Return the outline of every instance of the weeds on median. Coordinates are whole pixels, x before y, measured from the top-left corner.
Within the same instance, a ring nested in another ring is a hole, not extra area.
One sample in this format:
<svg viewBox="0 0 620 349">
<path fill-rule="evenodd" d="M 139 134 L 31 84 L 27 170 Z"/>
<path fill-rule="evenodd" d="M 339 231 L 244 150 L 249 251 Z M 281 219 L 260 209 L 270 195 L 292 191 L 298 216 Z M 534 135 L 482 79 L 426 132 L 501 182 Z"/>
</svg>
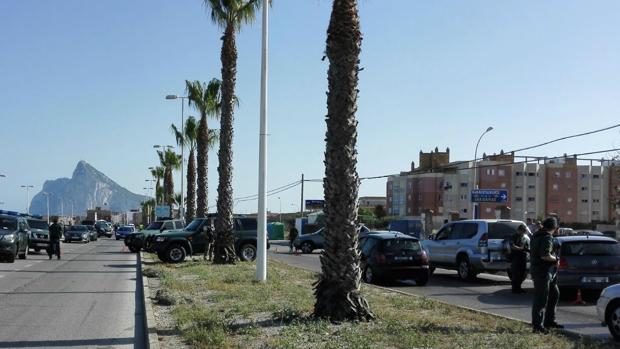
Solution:
<svg viewBox="0 0 620 349">
<path fill-rule="evenodd" d="M 572 339 L 555 334 L 545 336 L 532 334 L 529 326 L 518 322 L 478 313 L 439 303 L 427 298 L 408 296 L 364 285 L 363 292 L 377 318 L 372 322 L 335 324 L 311 317 L 314 301 L 312 283 L 316 278 L 316 274 L 273 261 L 269 262 L 268 279 L 266 283 L 255 282 L 255 263 L 239 263 L 235 265 L 214 265 L 199 261 L 176 265 L 154 264 L 150 267 L 162 271 L 161 286 L 183 301 L 174 306 L 173 314 L 176 324 L 182 335 L 192 346 L 199 348 L 528 348 L 613 348 L 614 344 Z"/>
</svg>

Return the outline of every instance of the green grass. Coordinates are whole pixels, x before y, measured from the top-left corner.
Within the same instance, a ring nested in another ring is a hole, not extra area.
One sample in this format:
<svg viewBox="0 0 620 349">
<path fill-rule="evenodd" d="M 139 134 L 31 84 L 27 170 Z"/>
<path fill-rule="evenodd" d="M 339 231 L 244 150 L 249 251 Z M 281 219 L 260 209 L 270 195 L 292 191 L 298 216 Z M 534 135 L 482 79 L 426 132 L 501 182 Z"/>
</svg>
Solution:
<svg viewBox="0 0 620 349">
<path fill-rule="evenodd" d="M 236 265 L 213 265 L 200 261 L 174 266 L 157 263 L 149 266 L 163 271 L 162 285 L 183 301 L 174 306 L 173 314 L 178 328 L 188 343 L 198 348 L 431 348 L 614 348 L 613 343 L 600 343 L 585 339 L 577 340 L 554 334 L 545 336 L 532 334 L 529 326 L 519 322 L 479 313 L 436 302 L 428 298 L 403 295 L 364 285 L 362 290 L 377 318 L 372 322 L 333 324 L 327 321 L 314 319 L 311 315 L 314 302 L 312 284 L 317 274 L 273 261 L 269 262 L 268 279 L 266 283 L 255 283 L 255 263 L 240 263 Z M 192 275 L 194 280 L 181 280 L 182 276 Z"/>
</svg>

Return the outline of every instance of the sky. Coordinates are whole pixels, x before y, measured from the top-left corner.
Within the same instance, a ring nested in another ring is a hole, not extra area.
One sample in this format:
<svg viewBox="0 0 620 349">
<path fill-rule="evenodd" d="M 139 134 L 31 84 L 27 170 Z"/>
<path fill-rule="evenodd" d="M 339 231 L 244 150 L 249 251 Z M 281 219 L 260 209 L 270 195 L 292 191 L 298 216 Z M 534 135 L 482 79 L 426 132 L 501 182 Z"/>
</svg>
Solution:
<svg viewBox="0 0 620 349">
<path fill-rule="evenodd" d="M 489 125 L 495 128 L 480 143 L 479 154 L 512 150 L 556 138 L 617 124 L 620 119 L 620 1 L 476 1 L 360 0 L 359 5 L 363 38 L 358 107 L 358 172 L 361 177 L 392 174 L 409 169 L 411 161 L 418 163 L 418 152 L 449 148 L 451 161 L 473 159 L 476 140 Z M 85 160 L 124 187 L 143 195 L 149 168 L 157 163 L 154 144 L 174 144 L 170 123 L 181 124 L 181 102 L 164 100 L 165 94 L 184 94 L 185 79 L 207 81 L 220 75 L 221 29 L 211 22 L 208 11 L 201 0 L 117 0 L 95 1 L 71 0 L 0 0 L 0 175 L 0 209 L 26 211 L 26 192 L 20 185 L 34 185 L 33 193 L 40 191 L 45 180 L 70 177 L 79 160 Z M 268 189 L 284 186 L 301 178 L 320 179 L 324 176 L 325 125 L 328 60 L 322 61 L 331 6 L 329 0 L 274 0 L 270 11 L 268 131 Z M 258 192 L 258 154 L 261 26 L 260 15 L 254 25 L 244 25 L 237 39 L 238 58 L 237 91 L 240 103 L 234 117 L 234 197 L 246 197 Z M 516 155 L 551 156 L 620 148 L 619 128 L 546 146 Z M 268 211 L 299 211 L 300 186 L 267 198 Z M 217 151 L 209 152 L 209 205 L 215 205 L 217 182 Z M 386 179 L 362 181 L 359 195 L 385 196 Z M 323 191 L 321 182 L 308 182 L 304 189 L 306 199 L 322 199 Z M 244 201 L 234 206 L 237 213 L 257 212 L 257 201 Z M 180 172 L 175 177 L 175 190 L 180 191 Z M 217 120 L 209 120 L 211 127 L 219 128 Z M 199 115 L 186 107 L 185 115 Z M 615 153 L 603 153 L 592 157 L 611 156 Z"/>
</svg>

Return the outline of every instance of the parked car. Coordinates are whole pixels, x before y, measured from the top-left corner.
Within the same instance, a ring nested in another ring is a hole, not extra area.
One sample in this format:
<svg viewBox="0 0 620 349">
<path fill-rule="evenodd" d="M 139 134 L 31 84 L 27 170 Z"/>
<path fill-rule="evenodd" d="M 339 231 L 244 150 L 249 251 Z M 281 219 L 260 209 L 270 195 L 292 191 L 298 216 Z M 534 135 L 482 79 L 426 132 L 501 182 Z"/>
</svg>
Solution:
<svg viewBox="0 0 620 349">
<path fill-rule="evenodd" d="M 563 297 L 574 299 L 579 288 L 585 298 L 596 298 L 601 290 L 610 285 L 620 283 L 620 245 L 616 240 L 602 236 L 560 236 L 555 238 L 555 244 L 559 251 L 558 286 Z"/>
<path fill-rule="evenodd" d="M 311 253 L 315 250 L 324 248 L 325 239 L 323 234 L 324 228 L 322 228 L 311 234 L 300 235 L 294 240 L 293 244 L 295 248 L 302 251 L 302 253 L 307 254 Z M 367 227 L 362 225 L 360 228 L 360 238 L 363 234 L 367 234 L 370 230 Z"/>
<path fill-rule="evenodd" d="M 64 242 L 69 243 L 73 241 L 77 241 L 86 243 L 90 242 L 90 233 L 86 225 L 73 225 L 66 228 L 64 234 Z"/>
<path fill-rule="evenodd" d="M 422 220 L 414 219 L 416 220 L 410 219 L 404 219 L 402 220 L 397 220 L 390 222 L 389 227 L 388 225 L 388 230 L 392 231 L 396 231 L 419 238 L 423 230 L 423 224 Z"/>
<path fill-rule="evenodd" d="M 611 334 L 616 341 L 620 341 L 620 284 L 616 284 L 603 289 L 596 305 L 598 317 L 601 321 L 603 326 L 607 325 Z"/>
<path fill-rule="evenodd" d="M 87 225 L 87 226 L 89 233 L 89 237 L 90 241 L 97 241 L 97 240 L 99 236 L 98 232 L 97 232 L 95 227 L 92 225 Z"/>
<path fill-rule="evenodd" d="M 185 221 L 181 219 L 176 219 L 172 220 L 161 220 L 153 222 L 143 230 L 129 234 L 124 240 L 125 244 L 131 252 L 138 252 L 142 249 L 147 251 L 151 251 L 150 246 L 155 236 L 168 231 L 175 230 L 179 230 L 185 228 Z"/>
<path fill-rule="evenodd" d="M 49 245 L 49 226 L 46 221 L 39 219 L 32 218 L 28 218 L 27 222 L 30 229 L 29 244 L 29 248 L 34 250 L 35 252 L 39 252 L 43 249 L 47 249 Z"/>
<path fill-rule="evenodd" d="M 423 286 L 428 282 L 430 275 L 428 259 L 426 252 L 422 248 L 420 243 L 417 238 L 397 232 L 369 234 L 360 240 L 362 279 L 368 283 L 377 283 L 383 280 L 392 279 L 415 279 L 416 285 Z"/>
<path fill-rule="evenodd" d="M 558 231 L 558 235 L 563 236 L 569 236 L 576 235 L 577 233 L 576 231 L 571 228 L 560 227 Z"/>
<path fill-rule="evenodd" d="M 422 241 L 422 247 L 427 252 L 430 264 L 431 272 L 437 267 L 457 270 L 459 278 L 463 280 L 473 280 L 480 272 L 490 272 L 505 271 L 510 268 L 510 263 L 506 258 L 504 251 L 505 240 L 515 234 L 519 225 L 525 225 L 522 221 L 512 220 L 492 220 L 466 220 L 450 222 L 441 227 L 439 231 L 428 239 Z M 531 233 L 526 226 L 527 234 Z"/>
<path fill-rule="evenodd" d="M 584 235 L 599 236 L 603 236 L 603 233 L 600 232 L 595 230 L 580 230 L 574 235 L 579 235 L 586 236 Z"/>
<path fill-rule="evenodd" d="M 133 226 L 121 226 L 116 230 L 115 235 L 116 240 L 124 239 L 130 234 L 134 233 L 135 231 L 135 227 Z"/>
<path fill-rule="evenodd" d="M 172 263 L 178 263 L 184 261 L 185 258 L 194 254 L 204 253 L 206 246 L 206 236 L 203 230 L 210 224 L 215 225 L 215 216 L 213 215 L 206 218 L 198 218 L 192 221 L 185 229 L 166 232 L 154 236 L 154 240 L 151 246 L 151 250 L 157 254 L 160 260 Z M 242 217 L 234 217 L 233 221 L 234 225 L 233 232 L 235 236 L 235 240 L 234 244 L 237 255 L 243 261 L 251 261 L 255 259 L 257 254 L 257 223 L 256 218 Z M 267 238 L 267 249 L 271 246 Z"/>
<path fill-rule="evenodd" d="M 0 213 L 0 259 L 8 262 L 13 263 L 16 257 L 23 259 L 27 258 L 29 242 L 29 237 L 30 231 L 26 219 L 17 215 L 7 214 Z"/>
<path fill-rule="evenodd" d="M 605 236 L 618 240 L 618 232 L 613 230 L 608 230 L 606 231 L 602 231 L 601 233 Z"/>
<path fill-rule="evenodd" d="M 112 237 L 112 228 L 111 223 L 108 222 L 104 220 L 99 220 L 95 222 L 94 226 L 97 232 L 98 236 L 101 236 Z"/>
</svg>

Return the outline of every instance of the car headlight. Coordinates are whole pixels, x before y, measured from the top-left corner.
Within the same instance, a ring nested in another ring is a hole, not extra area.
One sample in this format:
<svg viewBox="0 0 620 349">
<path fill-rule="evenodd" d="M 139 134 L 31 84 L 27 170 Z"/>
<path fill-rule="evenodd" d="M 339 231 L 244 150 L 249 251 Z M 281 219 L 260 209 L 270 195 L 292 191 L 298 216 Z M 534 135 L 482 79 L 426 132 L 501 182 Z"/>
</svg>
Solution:
<svg viewBox="0 0 620 349">
<path fill-rule="evenodd" d="M 0 235 L 0 240 L 11 241 L 13 241 L 15 238 L 15 234 L 13 233 L 9 234 Z"/>
<path fill-rule="evenodd" d="M 155 241 L 158 242 L 162 242 L 166 240 L 166 237 L 163 237 L 159 236 L 161 237 L 156 237 Z"/>
<path fill-rule="evenodd" d="M 82 236 L 83 238 L 87 238 L 88 237 L 88 233 L 84 233 Z"/>
</svg>

